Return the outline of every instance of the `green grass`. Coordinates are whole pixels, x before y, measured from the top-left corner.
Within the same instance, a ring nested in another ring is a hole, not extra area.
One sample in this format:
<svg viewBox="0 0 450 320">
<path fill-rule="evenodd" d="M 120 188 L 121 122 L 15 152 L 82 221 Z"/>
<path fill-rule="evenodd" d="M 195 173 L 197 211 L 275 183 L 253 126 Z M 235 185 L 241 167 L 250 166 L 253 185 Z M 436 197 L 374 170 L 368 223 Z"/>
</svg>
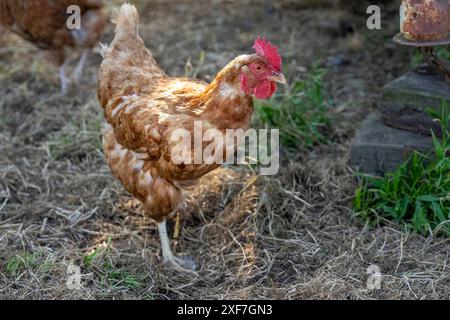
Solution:
<svg viewBox="0 0 450 320">
<path fill-rule="evenodd" d="M 143 285 L 136 275 L 135 276 L 126 271 L 118 269 L 115 269 L 111 266 L 109 266 L 102 280 L 110 286 L 117 287 L 122 286 L 126 287 L 130 289 L 140 289 Z"/>
<path fill-rule="evenodd" d="M 25 252 L 19 253 L 15 255 L 9 259 L 6 265 L 6 272 L 10 274 L 17 275 L 22 272 L 28 269 L 33 269 L 38 270 L 42 272 L 46 272 L 52 270 L 55 266 L 55 262 L 50 256 L 46 256 L 43 252 L 37 251 L 35 252 Z"/>
<path fill-rule="evenodd" d="M 139 277 L 124 268 L 118 268 L 113 262 L 111 258 L 112 239 L 109 236 L 104 244 L 95 248 L 95 249 L 84 256 L 83 260 L 85 267 L 92 271 L 100 277 L 102 283 L 107 287 L 125 287 L 131 289 L 140 289 L 143 285 Z"/>
<path fill-rule="evenodd" d="M 260 124 L 265 127 L 279 129 L 281 143 L 286 147 L 290 149 L 308 148 L 318 144 L 326 143 L 328 140 L 325 132 L 328 128 L 330 124 L 330 119 L 327 112 L 328 106 L 325 95 L 323 78 L 326 72 L 324 69 L 314 67 L 304 80 L 295 82 L 290 90 L 281 95 L 276 95 L 271 99 L 267 101 L 256 100 L 255 105 L 256 125 Z"/>
<path fill-rule="evenodd" d="M 90 113 L 82 114 L 80 116 L 69 119 L 62 130 L 57 132 L 51 136 L 47 144 L 48 149 L 52 158 L 57 159 L 73 153 L 88 153 L 97 149 L 101 150 L 102 148 L 100 129 L 103 116 L 101 113 L 95 114 Z"/>
<path fill-rule="evenodd" d="M 405 224 L 408 229 L 413 230 L 424 235 L 430 232 L 450 235 L 450 157 L 450 134 L 449 129 L 450 113 L 448 104 L 443 103 L 441 114 L 437 114 L 430 110 L 431 114 L 440 121 L 442 128 L 442 138 L 437 138 L 433 133 L 433 141 L 434 147 L 432 153 L 427 155 L 415 151 L 395 172 L 387 174 L 383 177 L 373 177 L 365 175 L 361 175 L 359 186 L 356 190 L 353 205 L 354 209 L 358 214 L 373 223 L 378 223 L 381 217 Z"/>
<path fill-rule="evenodd" d="M 6 266 L 6 271 L 11 274 L 16 274 L 35 264 L 36 257 L 36 253 L 22 253 L 24 254 L 19 254 L 14 256 L 10 258 Z"/>
<path fill-rule="evenodd" d="M 96 247 L 95 249 L 85 255 L 84 254 L 83 260 L 84 264 L 89 267 L 89 266 L 93 265 L 95 261 L 105 257 L 109 255 L 111 251 L 112 240 L 109 236 L 104 244 L 104 245 Z"/>
</svg>

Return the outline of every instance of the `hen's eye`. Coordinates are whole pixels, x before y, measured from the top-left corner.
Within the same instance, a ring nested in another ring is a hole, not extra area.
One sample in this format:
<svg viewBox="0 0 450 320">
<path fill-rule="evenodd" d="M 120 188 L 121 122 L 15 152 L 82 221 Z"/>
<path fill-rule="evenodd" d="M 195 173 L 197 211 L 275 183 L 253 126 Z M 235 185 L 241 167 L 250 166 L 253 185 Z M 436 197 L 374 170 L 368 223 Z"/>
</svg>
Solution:
<svg viewBox="0 0 450 320">
<path fill-rule="evenodd" d="M 262 67 L 259 65 L 258 64 L 255 68 L 256 71 L 258 72 L 262 71 Z"/>
</svg>

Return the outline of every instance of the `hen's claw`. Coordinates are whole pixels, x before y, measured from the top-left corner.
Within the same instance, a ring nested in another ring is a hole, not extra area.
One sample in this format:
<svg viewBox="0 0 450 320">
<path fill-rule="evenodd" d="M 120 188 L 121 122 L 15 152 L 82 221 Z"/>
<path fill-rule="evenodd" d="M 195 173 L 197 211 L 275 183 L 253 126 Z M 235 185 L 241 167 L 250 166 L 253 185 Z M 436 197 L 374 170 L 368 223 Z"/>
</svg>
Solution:
<svg viewBox="0 0 450 320">
<path fill-rule="evenodd" d="M 172 266 L 175 269 L 179 271 L 193 274 L 197 275 L 198 274 L 194 271 L 196 270 L 196 266 L 195 262 L 191 259 L 181 259 L 172 255 L 173 256 L 165 257 L 163 258 L 163 262 L 168 265 Z"/>
</svg>

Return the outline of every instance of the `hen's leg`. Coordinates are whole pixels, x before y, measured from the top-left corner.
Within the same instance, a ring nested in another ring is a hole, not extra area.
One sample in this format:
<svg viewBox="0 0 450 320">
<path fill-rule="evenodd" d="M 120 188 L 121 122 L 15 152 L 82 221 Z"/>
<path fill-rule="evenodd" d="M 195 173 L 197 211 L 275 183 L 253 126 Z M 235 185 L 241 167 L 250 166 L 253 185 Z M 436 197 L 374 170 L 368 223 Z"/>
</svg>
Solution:
<svg viewBox="0 0 450 320">
<path fill-rule="evenodd" d="M 84 66 L 89 52 L 89 49 L 85 49 L 82 54 L 80 59 L 74 72 L 74 78 L 76 83 L 79 84 L 80 81 L 82 76 Z"/>
<path fill-rule="evenodd" d="M 68 86 L 70 82 L 66 75 L 65 69 L 66 67 L 66 62 L 65 62 L 60 66 L 59 73 L 60 75 L 61 91 L 63 95 L 66 95 L 68 90 Z"/>
<path fill-rule="evenodd" d="M 181 216 L 179 212 L 178 212 L 176 216 L 176 222 L 173 237 L 174 239 L 178 239 L 181 231 Z"/>
<path fill-rule="evenodd" d="M 187 260 L 183 260 L 174 256 L 170 247 L 170 241 L 167 232 L 166 221 L 162 221 L 164 222 L 158 223 L 158 227 L 161 243 L 163 259 L 165 263 L 170 263 L 176 270 L 187 272 L 194 273 L 195 267 L 195 262 Z"/>
</svg>

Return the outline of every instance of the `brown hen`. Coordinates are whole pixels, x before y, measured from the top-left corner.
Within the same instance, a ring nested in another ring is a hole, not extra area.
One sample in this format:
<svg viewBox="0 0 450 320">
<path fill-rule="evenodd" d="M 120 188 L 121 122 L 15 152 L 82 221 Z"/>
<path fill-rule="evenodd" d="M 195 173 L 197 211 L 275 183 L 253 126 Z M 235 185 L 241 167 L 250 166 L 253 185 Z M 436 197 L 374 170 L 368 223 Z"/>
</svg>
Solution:
<svg viewBox="0 0 450 320">
<path fill-rule="evenodd" d="M 103 133 L 103 143 L 106 159 L 113 173 L 133 196 L 142 202 L 146 215 L 154 220 L 158 225 L 164 260 L 181 270 L 192 269 L 193 265 L 174 256 L 171 250 L 166 228 L 166 220 L 171 218 L 182 203 L 186 191 L 197 182 L 198 178 L 220 166 L 219 162 L 210 163 L 194 161 L 195 148 L 205 148 L 208 142 L 202 142 L 199 147 L 193 143 L 189 145 L 187 152 L 189 158 L 179 162 L 173 160 L 180 141 L 173 138 L 180 130 L 189 133 L 191 138 L 196 134 L 195 130 L 201 130 L 200 135 L 212 127 L 222 134 L 228 129 L 248 129 L 253 108 L 253 96 L 263 99 L 270 97 L 276 90 L 276 82 L 286 83 L 281 70 L 281 60 L 276 47 L 262 39 L 257 39 L 254 47 L 256 54 L 239 56 L 222 69 L 210 84 L 193 79 L 169 77 L 157 64 L 138 33 L 138 14 L 135 7 L 124 3 L 115 19 L 116 27 L 114 39 L 110 47 L 103 46 L 102 54 L 104 58 L 99 73 L 99 87 L 98 96 L 108 123 Z M 217 155 L 221 158 L 226 157 L 224 152 Z M 196 124 L 201 123 L 200 129 Z"/>
</svg>

